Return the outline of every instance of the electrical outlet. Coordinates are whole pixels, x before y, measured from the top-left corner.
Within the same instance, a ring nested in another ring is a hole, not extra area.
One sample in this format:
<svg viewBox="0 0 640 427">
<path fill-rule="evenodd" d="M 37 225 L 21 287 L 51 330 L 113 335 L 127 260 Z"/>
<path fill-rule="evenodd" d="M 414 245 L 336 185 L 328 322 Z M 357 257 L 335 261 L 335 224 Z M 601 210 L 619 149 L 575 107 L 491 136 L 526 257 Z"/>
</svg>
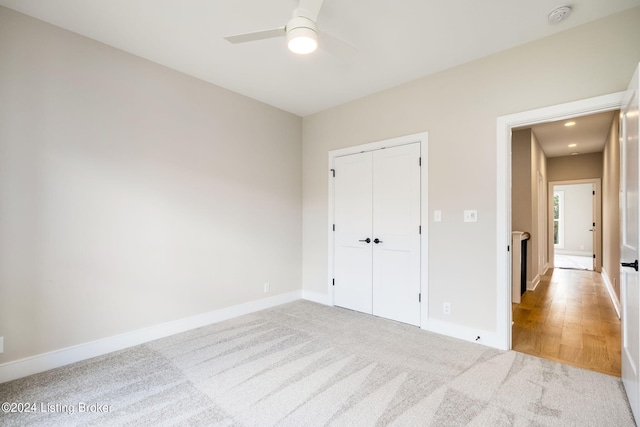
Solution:
<svg viewBox="0 0 640 427">
<path fill-rule="evenodd" d="M 0 353 L 3 353 L 3 337 L 0 337 Z"/>
<path fill-rule="evenodd" d="M 464 213 L 464 222 L 476 222 L 478 221 L 478 217 L 477 210 L 465 210 Z"/>
<path fill-rule="evenodd" d="M 265 282 L 263 286 L 264 292 L 265 293 L 269 293 L 270 291 L 270 284 L 269 282 Z"/>
<path fill-rule="evenodd" d="M 443 314 L 448 315 L 450 315 L 451 311 L 451 307 L 450 303 L 446 302 L 444 303 L 443 304 Z"/>
</svg>

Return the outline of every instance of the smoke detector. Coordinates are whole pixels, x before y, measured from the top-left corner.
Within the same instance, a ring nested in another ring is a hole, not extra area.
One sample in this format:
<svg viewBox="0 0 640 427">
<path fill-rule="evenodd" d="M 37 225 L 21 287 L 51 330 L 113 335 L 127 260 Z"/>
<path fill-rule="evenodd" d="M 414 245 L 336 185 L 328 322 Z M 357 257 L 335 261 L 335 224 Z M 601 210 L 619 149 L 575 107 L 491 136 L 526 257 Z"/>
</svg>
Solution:
<svg viewBox="0 0 640 427">
<path fill-rule="evenodd" d="M 559 6 L 551 11 L 548 16 L 548 19 L 551 24 L 555 24 L 560 22 L 568 18 L 571 13 L 572 9 L 570 6 Z"/>
</svg>

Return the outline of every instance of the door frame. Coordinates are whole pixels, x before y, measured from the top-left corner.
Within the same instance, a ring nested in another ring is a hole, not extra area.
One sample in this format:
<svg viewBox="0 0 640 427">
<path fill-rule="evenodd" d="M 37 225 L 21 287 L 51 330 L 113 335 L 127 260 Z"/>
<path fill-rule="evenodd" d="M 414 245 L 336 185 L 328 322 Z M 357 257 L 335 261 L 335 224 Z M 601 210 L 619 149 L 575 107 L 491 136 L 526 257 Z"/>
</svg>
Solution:
<svg viewBox="0 0 640 427">
<path fill-rule="evenodd" d="M 553 224 L 551 220 L 553 217 L 553 195 L 555 186 L 568 185 L 591 184 L 595 187 L 595 193 L 592 205 L 592 214 L 596 224 L 593 239 L 593 252 L 596 256 L 596 263 L 593 271 L 601 273 L 602 267 L 602 209 L 601 178 L 593 178 L 591 179 L 565 180 L 561 181 L 550 181 L 548 184 L 548 216 L 549 220 L 548 235 L 548 252 L 549 256 L 548 267 L 555 268 L 554 264 L 555 248 L 553 242 Z"/>
<path fill-rule="evenodd" d="M 330 151 L 328 155 L 328 221 L 327 225 L 328 243 L 328 275 L 327 279 L 328 301 L 330 305 L 335 306 L 333 282 L 334 276 L 334 235 L 333 231 L 334 219 L 334 161 L 336 157 L 415 143 L 420 143 L 421 162 L 420 177 L 420 218 L 421 224 L 420 247 L 420 291 L 421 295 L 420 318 L 420 327 L 426 330 L 428 315 L 428 200 L 428 132 L 423 132 L 354 146 Z"/>
<path fill-rule="evenodd" d="M 496 241 L 497 275 L 497 304 L 496 329 L 497 343 L 500 349 L 510 350 L 512 346 L 511 258 L 511 185 L 512 181 L 511 168 L 511 134 L 512 128 L 532 125 L 620 109 L 625 92 L 619 92 L 610 94 L 562 104 L 497 117 L 497 177 Z"/>
</svg>

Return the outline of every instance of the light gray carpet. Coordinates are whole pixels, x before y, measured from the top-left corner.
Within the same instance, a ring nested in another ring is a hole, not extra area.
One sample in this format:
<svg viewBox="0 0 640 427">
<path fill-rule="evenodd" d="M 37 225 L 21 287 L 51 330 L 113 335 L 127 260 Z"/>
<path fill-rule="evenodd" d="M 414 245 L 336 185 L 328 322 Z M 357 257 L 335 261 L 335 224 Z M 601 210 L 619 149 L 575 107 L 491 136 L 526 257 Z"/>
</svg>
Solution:
<svg viewBox="0 0 640 427">
<path fill-rule="evenodd" d="M 370 316 L 304 301 L 300 301 L 234 319 L 58 369 L 0 385 L 0 402 L 37 402 L 38 413 L 0 414 L 0 425 L 96 425 L 319 426 L 333 425 L 342 426 L 459 426 L 630 426 L 635 425 L 619 378 L 580 369 L 510 351 L 505 352 L 423 331 L 417 328 Z M 110 405 L 108 413 L 78 413 L 80 403 Z M 41 403 L 51 408 L 62 412 L 41 413 Z M 73 415 L 63 411 L 72 408 Z"/>
</svg>

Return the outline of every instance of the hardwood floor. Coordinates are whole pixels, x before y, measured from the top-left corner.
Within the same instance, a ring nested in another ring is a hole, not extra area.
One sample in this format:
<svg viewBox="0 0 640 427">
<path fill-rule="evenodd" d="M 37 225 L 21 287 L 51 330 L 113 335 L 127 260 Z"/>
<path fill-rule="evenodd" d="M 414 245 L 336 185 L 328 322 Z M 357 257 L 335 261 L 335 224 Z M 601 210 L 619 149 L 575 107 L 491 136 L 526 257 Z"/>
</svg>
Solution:
<svg viewBox="0 0 640 427">
<path fill-rule="evenodd" d="M 535 291 L 527 291 L 522 297 L 521 304 L 514 304 L 512 343 L 513 350 L 620 377 L 621 365 L 621 337 L 620 322 L 600 274 L 590 271 L 550 269 L 547 276 L 543 276 Z"/>
</svg>

